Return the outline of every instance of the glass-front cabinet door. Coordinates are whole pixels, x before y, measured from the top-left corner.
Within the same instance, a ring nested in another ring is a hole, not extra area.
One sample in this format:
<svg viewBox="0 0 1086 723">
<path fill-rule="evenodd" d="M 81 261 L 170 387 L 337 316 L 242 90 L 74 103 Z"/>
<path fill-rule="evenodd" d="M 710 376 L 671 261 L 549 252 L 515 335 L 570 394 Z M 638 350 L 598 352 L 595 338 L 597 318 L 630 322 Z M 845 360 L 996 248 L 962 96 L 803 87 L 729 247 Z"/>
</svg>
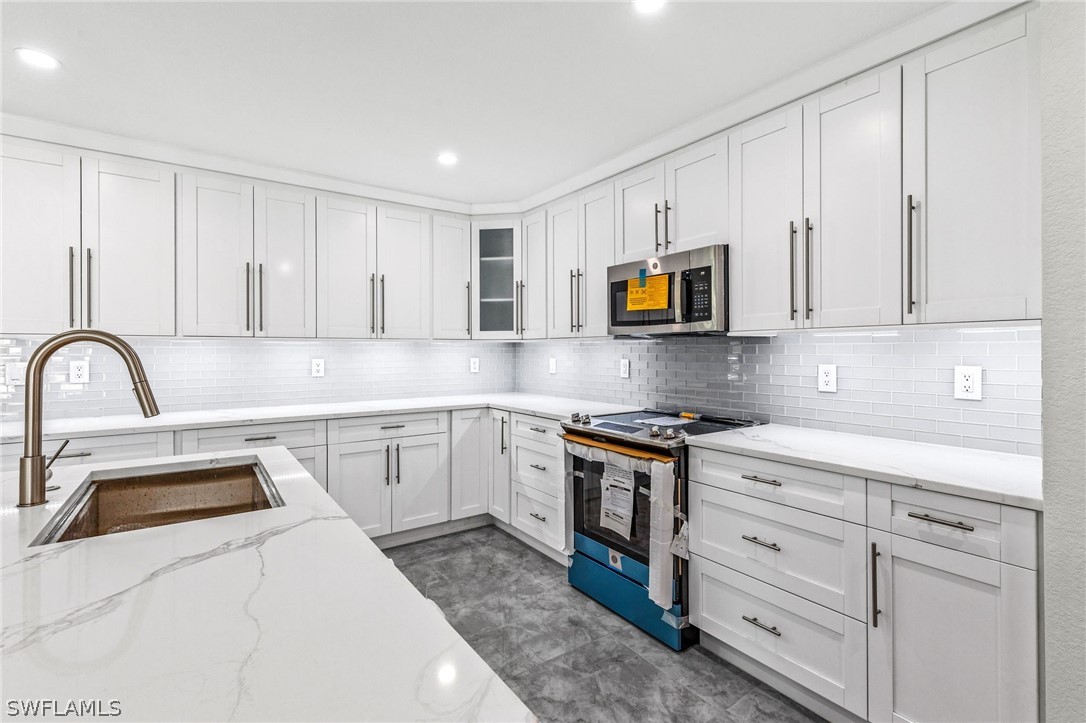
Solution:
<svg viewBox="0 0 1086 723">
<path fill-rule="evenodd" d="M 472 224 L 473 237 L 472 242 L 473 287 L 472 292 L 474 317 L 472 327 L 472 337 L 483 339 L 515 339 L 521 336 L 523 325 L 523 289 L 521 235 L 520 221 L 507 219 L 476 222 Z M 435 268 L 435 274 L 442 272 Z"/>
</svg>

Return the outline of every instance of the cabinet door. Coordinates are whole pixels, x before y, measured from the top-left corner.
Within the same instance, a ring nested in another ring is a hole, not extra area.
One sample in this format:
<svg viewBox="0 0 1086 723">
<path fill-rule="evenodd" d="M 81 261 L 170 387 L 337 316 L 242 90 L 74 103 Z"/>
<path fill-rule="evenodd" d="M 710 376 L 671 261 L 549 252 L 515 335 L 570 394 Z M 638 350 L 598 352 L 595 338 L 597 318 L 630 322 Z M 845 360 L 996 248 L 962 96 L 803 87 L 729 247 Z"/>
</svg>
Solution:
<svg viewBox="0 0 1086 723">
<path fill-rule="evenodd" d="M 376 209 L 374 205 L 332 197 L 318 196 L 316 201 L 317 211 L 317 336 L 324 338 L 372 338 L 377 331 L 376 318 L 377 285 L 376 270 Z"/>
<path fill-rule="evenodd" d="M 546 213 L 541 211 L 524 219 L 522 223 L 522 264 L 519 317 L 521 329 L 520 338 L 525 339 L 535 339 L 546 338 L 548 330 L 547 311 L 548 286 L 547 281 L 547 232 Z"/>
<path fill-rule="evenodd" d="M 175 174 L 154 166 L 86 158 L 82 162 L 82 212 L 84 327 L 103 328 L 119 334 L 146 335 L 174 335 L 175 329 Z"/>
<path fill-rule="evenodd" d="M 450 516 L 449 481 L 449 448 L 448 435 L 443 433 L 412 437 L 398 438 L 392 441 L 395 477 L 393 487 L 392 526 L 394 533 L 449 521 Z"/>
<path fill-rule="evenodd" d="M 294 457 L 311 476 L 326 490 L 328 489 L 327 450 L 325 446 L 291 449 L 289 450 Z"/>
<path fill-rule="evenodd" d="M 895 68 L 824 95 L 806 104 L 803 111 L 804 197 L 804 221 L 799 234 L 803 242 L 803 300 L 800 307 L 805 326 L 830 327 L 901 324 L 901 197 L 900 68 Z"/>
<path fill-rule="evenodd" d="M 903 81 L 903 193 L 912 196 L 912 239 L 906 238 L 907 278 L 915 306 L 906 309 L 906 321 L 943 322 L 1041 318 L 1039 197 L 1040 193 L 1037 75 L 1035 52 L 1036 34 L 1026 36 L 1027 15 L 1021 15 L 904 64 Z"/>
<path fill-rule="evenodd" d="M 547 208 L 548 241 L 547 246 L 547 264 L 550 291 L 548 303 L 549 338 L 566 338 L 578 335 L 580 322 L 576 313 L 579 307 L 581 288 L 579 275 L 580 265 L 578 230 L 578 206 L 572 198 Z"/>
<path fill-rule="evenodd" d="M 472 290 L 475 312 L 473 316 L 473 338 L 486 339 L 516 339 L 519 331 L 518 301 L 521 278 L 521 225 L 519 221 L 500 219 L 472 223 L 472 266 L 475 279 Z"/>
<path fill-rule="evenodd" d="M 511 463 L 510 442 L 511 429 L 509 412 L 498 410 L 490 410 L 490 442 L 489 446 L 490 464 L 489 513 L 497 519 L 505 523 L 510 523 L 511 486 Z"/>
<path fill-rule="evenodd" d="M 607 280 L 607 270 L 614 262 L 614 184 L 609 184 L 583 194 L 578 201 L 580 270 L 577 317 L 581 335 L 587 337 L 607 336 L 609 305 L 609 290 Z"/>
<path fill-rule="evenodd" d="M 665 169 L 662 163 L 638 170 L 616 181 L 614 185 L 615 205 L 615 256 L 618 263 L 643 260 L 663 253 L 662 217 L 665 192 Z"/>
<path fill-rule="evenodd" d="M 255 191 L 256 331 L 256 336 L 285 337 L 316 337 L 316 249 L 315 196 L 295 191 L 258 187 Z"/>
<path fill-rule="evenodd" d="M 877 601 L 868 601 L 882 613 L 872 614 L 868 629 L 869 663 L 869 720 L 879 723 L 886 721 L 971 721 L 984 722 L 1038 720 L 1037 583 L 1035 572 L 955 550 L 871 529 L 868 534 Z"/>
<path fill-rule="evenodd" d="M 798 327 L 801 317 L 799 313 L 801 290 L 799 232 L 802 204 L 802 110 L 797 107 L 770 117 L 733 133 L 730 139 L 730 185 L 731 239 L 739 242 L 742 251 L 733 257 L 732 281 L 733 325 L 734 330 L 770 330 Z"/>
<path fill-rule="evenodd" d="M 490 440 L 488 409 L 483 409 L 452 411 L 451 440 L 451 519 L 458 519 L 488 513 L 488 501 Z"/>
<path fill-rule="evenodd" d="M 379 207 L 377 212 L 378 258 L 379 331 L 382 338 L 405 339 L 429 338 L 431 334 L 431 300 L 432 288 L 431 265 L 431 223 L 429 214 Z"/>
<path fill-rule="evenodd" d="M 728 237 L 728 139 L 723 136 L 673 156 L 665 164 L 666 174 L 664 253 L 687 250 L 725 242 Z"/>
<path fill-rule="evenodd" d="M 80 321 L 80 160 L 78 156 L 50 150 L 13 145 L 5 140 L 0 151 L 0 183 L 3 189 L 0 212 L 0 304 L 2 329 L 5 334 L 51 334 L 79 327 Z"/>
<path fill-rule="evenodd" d="M 392 532 L 392 453 L 394 441 L 375 441 L 328 445 L 328 491 L 331 496 L 368 536 L 374 537 Z"/>
<path fill-rule="evenodd" d="M 182 184 L 182 280 L 183 334 L 194 336 L 252 336 L 254 332 L 253 203 L 253 186 L 221 179 L 184 174 Z"/>
<path fill-rule="evenodd" d="M 471 244 L 470 225 L 467 220 L 459 218 L 435 216 L 433 220 L 433 335 L 435 339 L 470 339 L 472 334 L 471 263 Z"/>
</svg>

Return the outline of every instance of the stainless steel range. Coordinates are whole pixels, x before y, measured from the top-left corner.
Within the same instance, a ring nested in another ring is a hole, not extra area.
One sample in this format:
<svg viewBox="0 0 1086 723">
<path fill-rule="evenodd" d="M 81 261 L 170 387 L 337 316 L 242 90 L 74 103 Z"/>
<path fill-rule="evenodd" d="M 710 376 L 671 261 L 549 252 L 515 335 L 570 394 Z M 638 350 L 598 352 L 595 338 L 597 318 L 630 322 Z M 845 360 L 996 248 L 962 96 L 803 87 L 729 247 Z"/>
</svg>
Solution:
<svg viewBox="0 0 1086 723">
<path fill-rule="evenodd" d="M 574 552 L 568 573 L 570 583 L 678 651 L 697 641 L 697 630 L 684 624 L 688 614 L 685 569 L 682 557 L 672 557 L 672 608 L 662 611 L 659 602 L 651 602 L 649 594 L 651 476 L 642 470 L 629 473 L 621 496 L 628 525 L 616 526 L 609 518 L 604 492 L 614 485 L 614 473 L 604 461 L 587 459 L 591 450 L 573 457 Z M 673 502 L 678 513 L 672 531 L 677 534 L 686 515 L 687 438 L 751 426 L 757 422 L 684 413 L 644 410 L 594 417 L 578 414 L 561 423 L 568 441 L 640 460 L 654 460 L 673 465 L 675 477 Z"/>
</svg>

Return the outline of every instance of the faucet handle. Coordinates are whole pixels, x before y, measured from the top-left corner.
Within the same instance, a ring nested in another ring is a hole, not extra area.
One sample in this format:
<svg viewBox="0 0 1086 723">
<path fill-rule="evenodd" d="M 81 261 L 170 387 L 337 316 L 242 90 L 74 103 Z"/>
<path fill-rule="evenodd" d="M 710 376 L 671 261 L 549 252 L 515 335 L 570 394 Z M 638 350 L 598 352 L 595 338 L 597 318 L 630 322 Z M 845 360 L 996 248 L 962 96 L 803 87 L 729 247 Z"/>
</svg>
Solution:
<svg viewBox="0 0 1086 723">
<path fill-rule="evenodd" d="M 48 470 L 59 456 L 69 443 L 71 439 L 65 439 L 60 446 L 52 456 L 47 462 L 44 469 Z"/>
</svg>

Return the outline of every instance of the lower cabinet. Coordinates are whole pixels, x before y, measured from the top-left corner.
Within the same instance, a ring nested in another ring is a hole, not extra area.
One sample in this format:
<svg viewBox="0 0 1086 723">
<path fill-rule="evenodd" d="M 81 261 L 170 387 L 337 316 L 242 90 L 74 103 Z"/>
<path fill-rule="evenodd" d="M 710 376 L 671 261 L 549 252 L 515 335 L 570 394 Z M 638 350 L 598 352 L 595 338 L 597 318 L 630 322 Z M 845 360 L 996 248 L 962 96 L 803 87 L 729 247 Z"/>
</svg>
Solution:
<svg viewBox="0 0 1086 723">
<path fill-rule="evenodd" d="M 57 467 L 102 462 L 110 462 L 134 460 L 172 455 L 174 451 L 174 432 L 153 432 L 136 434 L 72 438 L 53 464 Z M 18 470 L 19 461 L 24 451 L 23 442 L 0 444 L 0 472 L 12 472 Z M 61 441 L 51 440 L 43 443 L 43 453 L 50 459 L 60 447 Z"/>
<path fill-rule="evenodd" d="M 449 443 L 447 434 L 439 433 L 409 437 L 397 437 L 380 440 L 329 445 L 328 460 L 329 493 L 370 537 L 437 524 L 449 520 Z"/>
<path fill-rule="evenodd" d="M 561 501 L 552 496 L 518 482 L 512 482 L 512 525 L 550 547 L 561 550 L 565 547 L 565 535 L 564 512 Z"/>
<path fill-rule="evenodd" d="M 870 528 L 872 621 L 868 628 L 869 688 L 869 720 L 879 723 L 897 721 L 1031 721 L 1039 719 L 1038 696 L 1037 573 L 1029 569 Z"/>
<path fill-rule="evenodd" d="M 502 410 L 490 410 L 490 442 L 488 451 L 490 471 L 488 497 L 489 513 L 496 519 L 509 525 L 511 518 L 511 453 L 510 440 L 511 434 L 510 413 Z"/>
<path fill-rule="evenodd" d="M 306 471 L 326 490 L 328 489 L 327 458 L 327 446 L 288 449 L 301 464 Z"/>
<path fill-rule="evenodd" d="M 490 448 L 489 409 L 453 410 L 451 425 L 451 513 L 450 518 L 454 520 L 488 513 Z"/>
</svg>

